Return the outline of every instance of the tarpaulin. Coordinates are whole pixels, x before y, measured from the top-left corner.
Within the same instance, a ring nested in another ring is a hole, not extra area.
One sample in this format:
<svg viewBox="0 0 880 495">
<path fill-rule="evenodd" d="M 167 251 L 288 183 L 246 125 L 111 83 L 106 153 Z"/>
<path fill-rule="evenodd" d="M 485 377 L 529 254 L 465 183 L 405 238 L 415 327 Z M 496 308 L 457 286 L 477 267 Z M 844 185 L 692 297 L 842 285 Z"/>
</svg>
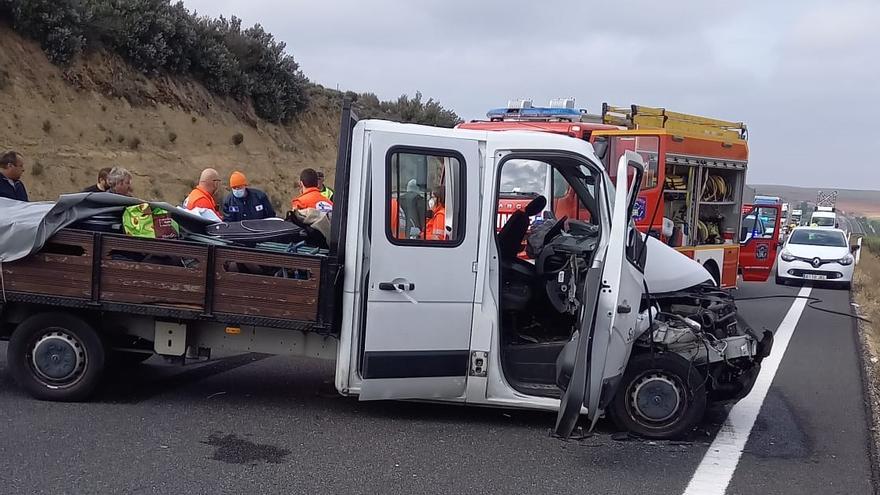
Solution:
<svg viewBox="0 0 880 495">
<path fill-rule="evenodd" d="M 151 206 L 167 210 L 182 227 L 194 232 L 204 232 L 204 226 L 214 223 L 188 211 L 163 202 L 152 202 L 110 193 L 78 193 L 59 196 L 58 202 L 21 202 L 0 197 L 0 262 L 11 262 L 25 257 L 40 250 L 47 240 L 61 229 L 71 224 L 95 215 L 117 212 L 121 213 L 125 207 L 145 203 Z"/>
</svg>

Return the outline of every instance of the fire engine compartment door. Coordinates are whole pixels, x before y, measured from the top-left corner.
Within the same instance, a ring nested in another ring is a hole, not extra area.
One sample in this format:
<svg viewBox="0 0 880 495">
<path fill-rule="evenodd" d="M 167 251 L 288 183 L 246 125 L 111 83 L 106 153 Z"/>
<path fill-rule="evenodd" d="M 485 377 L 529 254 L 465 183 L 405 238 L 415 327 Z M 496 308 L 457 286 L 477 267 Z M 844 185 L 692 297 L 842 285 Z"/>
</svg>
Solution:
<svg viewBox="0 0 880 495">
<path fill-rule="evenodd" d="M 475 269 L 480 215 L 479 192 L 480 151 L 475 140 L 380 131 L 370 133 L 371 183 L 369 225 L 370 251 L 365 324 L 361 334 L 360 374 L 361 378 L 360 400 L 395 399 L 464 399 L 469 366 L 470 344 L 476 277 Z M 445 221 L 439 220 L 442 207 L 445 201 Z"/>
<path fill-rule="evenodd" d="M 740 246 L 739 263 L 744 281 L 766 281 L 771 273 L 776 259 L 778 247 L 781 241 L 781 205 L 744 205 L 740 236 Z"/>
<path fill-rule="evenodd" d="M 557 361 L 557 376 L 571 375 L 568 382 L 558 384 L 566 390 L 561 400 L 554 433 L 566 439 L 575 428 L 583 406 L 587 406 L 587 415 L 592 427 L 614 395 L 625 370 L 631 351 L 644 288 L 643 262 L 645 258 L 640 251 L 645 247 L 632 219 L 632 209 L 638 194 L 645 165 L 641 156 L 628 150 L 619 160 L 617 167 L 617 177 L 626 177 L 628 168 L 633 168 L 635 172 L 630 180 L 629 189 L 618 187 L 615 193 L 614 209 L 612 213 L 610 237 L 601 269 L 601 278 L 595 282 L 593 293 L 586 292 L 587 300 L 596 305 L 588 308 L 585 303 L 580 320 L 580 328 L 566 345 Z M 591 287 L 588 274 L 587 291 Z M 594 274 L 600 268 L 593 268 Z"/>
</svg>

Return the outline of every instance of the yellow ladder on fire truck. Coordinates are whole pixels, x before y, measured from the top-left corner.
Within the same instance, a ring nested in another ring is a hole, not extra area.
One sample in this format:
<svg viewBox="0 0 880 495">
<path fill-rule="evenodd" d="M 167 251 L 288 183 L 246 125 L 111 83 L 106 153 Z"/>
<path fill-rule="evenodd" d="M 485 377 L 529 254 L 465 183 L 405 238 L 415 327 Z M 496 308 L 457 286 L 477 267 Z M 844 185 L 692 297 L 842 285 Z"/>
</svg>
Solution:
<svg viewBox="0 0 880 495">
<path fill-rule="evenodd" d="M 664 129 L 675 134 L 692 137 L 719 139 L 730 143 L 747 140 L 747 125 L 741 122 L 732 122 L 669 111 L 663 108 L 658 108 L 636 105 L 625 107 L 613 106 L 603 102 L 602 115 L 603 123 L 626 127 L 630 129 Z"/>
</svg>

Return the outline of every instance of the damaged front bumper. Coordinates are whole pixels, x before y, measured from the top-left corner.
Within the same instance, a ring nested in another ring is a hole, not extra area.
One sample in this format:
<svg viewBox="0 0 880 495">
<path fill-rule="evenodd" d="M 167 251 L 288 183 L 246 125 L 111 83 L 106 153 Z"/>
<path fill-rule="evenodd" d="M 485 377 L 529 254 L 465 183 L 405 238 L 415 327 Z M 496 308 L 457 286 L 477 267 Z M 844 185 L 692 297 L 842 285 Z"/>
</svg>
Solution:
<svg viewBox="0 0 880 495">
<path fill-rule="evenodd" d="M 706 285 L 700 285 L 684 291 L 654 296 L 653 300 L 658 310 L 651 332 L 647 338 L 643 334 L 643 345 L 649 342 L 657 349 L 678 354 L 689 361 L 706 376 L 706 386 L 709 400 L 713 402 L 726 402 L 739 400 L 750 392 L 760 371 L 760 364 L 771 352 L 774 340 L 772 332 L 766 331 L 759 334 L 750 327 L 738 313 L 733 297 L 728 293 Z"/>
</svg>

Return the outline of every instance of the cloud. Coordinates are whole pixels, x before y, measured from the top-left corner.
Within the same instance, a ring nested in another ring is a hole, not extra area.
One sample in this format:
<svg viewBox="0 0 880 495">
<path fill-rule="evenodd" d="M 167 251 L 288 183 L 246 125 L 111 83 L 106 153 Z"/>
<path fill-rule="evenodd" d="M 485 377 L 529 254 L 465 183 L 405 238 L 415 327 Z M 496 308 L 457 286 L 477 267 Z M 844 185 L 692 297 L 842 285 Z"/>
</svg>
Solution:
<svg viewBox="0 0 880 495">
<path fill-rule="evenodd" d="M 576 97 L 579 105 L 598 112 L 602 101 L 619 104 L 637 103 L 749 123 L 750 131 L 750 182 L 768 182 L 829 187 L 880 188 L 880 176 L 858 146 L 880 142 L 880 133 L 872 122 L 880 110 L 880 68 L 875 61 L 880 47 L 880 5 L 873 1 L 804 0 L 796 3 L 747 0 L 725 5 L 697 0 L 670 2 L 635 0 L 627 3 L 502 0 L 471 1 L 437 0 L 402 2 L 388 0 L 315 2 L 270 0 L 186 0 L 185 5 L 206 15 L 239 15 L 246 24 L 259 23 L 284 41 L 309 78 L 330 87 L 373 92 L 386 99 L 419 90 L 468 118 L 481 118 L 488 108 L 503 105 L 509 98 L 530 97 L 538 104 L 554 97 Z"/>
</svg>

